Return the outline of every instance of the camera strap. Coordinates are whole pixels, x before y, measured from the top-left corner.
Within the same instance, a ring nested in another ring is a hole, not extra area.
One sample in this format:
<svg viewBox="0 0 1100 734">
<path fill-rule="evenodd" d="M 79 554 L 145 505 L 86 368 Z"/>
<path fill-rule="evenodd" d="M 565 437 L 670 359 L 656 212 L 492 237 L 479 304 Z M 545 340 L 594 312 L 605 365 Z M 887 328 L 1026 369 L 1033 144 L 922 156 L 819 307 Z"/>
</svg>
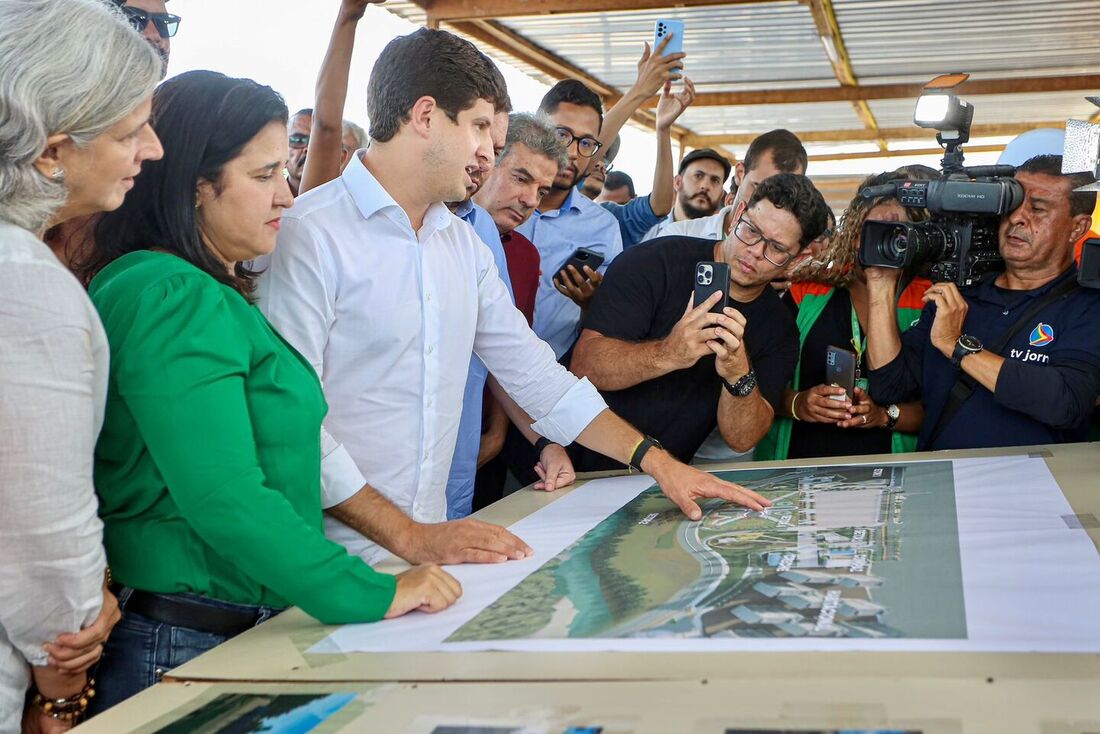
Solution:
<svg viewBox="0 0 1100 734">
<path fill-rule="evenodd" d="M 995 342 L 985 347 L 986 351 L 999 355 L 1018 332 L 1029 324 L 1046 307 L 1077 290 L 1079 286 L 1076 277 L 1069 275 L 1060 283 L 1034 302 L 1026 309 L 1012 326 Z M 929 436 L 927 444 L 917 450 L 930 450 L 962 406 L 976 390 L 979 383 L 973 378 L 960 369 L 959 377 L 952 387 L 946 404 Z"/>
</svg>

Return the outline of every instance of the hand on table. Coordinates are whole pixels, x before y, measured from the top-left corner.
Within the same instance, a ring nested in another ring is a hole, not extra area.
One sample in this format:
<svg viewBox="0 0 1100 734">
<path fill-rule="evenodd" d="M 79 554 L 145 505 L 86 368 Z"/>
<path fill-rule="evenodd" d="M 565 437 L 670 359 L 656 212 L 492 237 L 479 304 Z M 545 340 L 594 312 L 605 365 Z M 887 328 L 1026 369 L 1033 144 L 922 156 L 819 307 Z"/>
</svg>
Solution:
<svg viewBox="0 0 1100 734">
<path fill-rule="evenodd" d="M 539 479 L 532 488 L 551 492 L 570 485 L 575 481 L 575 471 L 567 452 L 560 444 L 550 443 L 542 450 L 539 461 L 534 467 Z"/>
<path fill-rule="evenodd" d="M 431 613 L 438 612 L 451 606 L 462 594 L 462 587 L 455 578 L 435 565 L 420 565 L 397 575 L 397 583 L 395 595 L 389 609 L 385 615 L 387 619 L 401 616 L 415 610 L 419 610 Z"/>
<path fill-rule="evenodd" d="M 418 524 L 414 532 L 418 535 L 413 544 L 413 550 L 405 555 L 405 560 L 411 563 L 433 563 L 447 565 L 466 563 L 498 563 L 510 560 L 521 560 L 533 554 L 533 550 L 524 542 L 505 528 L 471 518 L 467 518 L 434 524 Z"/>
<path fill-rule="evenodd" d="M 713 475 L 682 463 L 663 451 L 651 450 L 646 456 L 644 462 L 649 471 L 657 481 L 663 493 L 691 520 L 696 521 L 702 519 L 702 512 L 698 504 L 699 499 L 718 498 L 759 512 L 772 504 L 770 500 L 740 485 L 722 480 Z"/>
</svg>

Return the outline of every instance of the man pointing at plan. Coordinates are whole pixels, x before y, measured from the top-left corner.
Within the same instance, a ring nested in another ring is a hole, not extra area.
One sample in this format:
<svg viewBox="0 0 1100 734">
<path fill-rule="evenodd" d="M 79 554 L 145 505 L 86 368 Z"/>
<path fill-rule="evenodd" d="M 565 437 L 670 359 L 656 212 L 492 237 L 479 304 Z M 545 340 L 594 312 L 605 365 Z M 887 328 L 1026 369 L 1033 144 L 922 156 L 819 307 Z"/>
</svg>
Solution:
<svg viewBox="0 0 1100 734">
<path fill-rule="evenodd" d="M 495 114 L 508 108 L 507 90 L 498 68 L 470 43 L 440 30 L 423 29 L 390 42 L 373 68 L 368 89 L 371 146 L 355 156 L 339 178 L 300 197 L 284 217 L 278 243 L 260 283 L 260 306 L 280 332 L 319 372 L 330 409 L 325 427 L 347 450 L 367 482 L 363 487 L 324 484 L 329 536 L 371 562 L 382 555 L 378 545 L 414 563 L 486 562 L 525 558 L 531 549 L 501 528 L 471 520 L 446 522 L 445 486 L 454 450 L 470 356 L 476 354 L 506 391 L 534 420 L 533 431 L 565 446 L 574 441 L 652 475 L 668 497 L 691 519 L 701 518 L 700 498 L 720 498 L 760 511 L 771 503 L 759 495 L 683 464 L 608 410 L 595 388 L 557 365 L 552 348 L 536 337 L 510 299 L 489 251 L 469 225 L 454 216 L 442 202 L 462 199 L 480 158 L 493 158 L 490 129 Z"/>
</svg>

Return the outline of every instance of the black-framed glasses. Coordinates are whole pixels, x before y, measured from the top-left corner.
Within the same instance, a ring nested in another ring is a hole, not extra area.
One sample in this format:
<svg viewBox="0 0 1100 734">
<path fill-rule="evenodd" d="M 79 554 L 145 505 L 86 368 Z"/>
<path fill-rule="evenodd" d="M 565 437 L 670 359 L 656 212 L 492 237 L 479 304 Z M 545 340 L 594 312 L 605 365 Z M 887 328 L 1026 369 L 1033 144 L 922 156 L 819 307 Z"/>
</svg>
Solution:
<svg viewBox="0 0 1100 734">
<path fill-rule="evenodd" d="M 288 143 L 290 148 L 299 149 L 308 147 L 311 135 L 303 133 L 293 133 L 289 135 Z"/>
<path fill-rule="evenodd" d="M 751 222 L 742 215 L 736 223 L 733 231 L 736 237 L 749 248 L 764 242 L 763 256 L 770 263 L 778 267 L 783 267 L 791 260 L 792 254 L 786 245 L 768 238 Z"/>
<path fill-rule="evenodd" d="M 150 22 L 154 24 L 161 38 L 169 38 L 176 35 L 181 19 L 180 17 L 172 14 L 151 12 L 128 6 L 122 6 L 121 9 L 125 14 L 130 23 L 140 34 Z"/>
<path fill-rule="evenodd" d="M 589 136 L 579 137 L 574 134 L 573 131 L 565 127 L 558 127 L 554 129 L 560 142 L 567 148 L 576 140 L 578 147 L 578 153 L 581 157 L 590 158 L 604 145 L 596 139 Z"/>
</svg>

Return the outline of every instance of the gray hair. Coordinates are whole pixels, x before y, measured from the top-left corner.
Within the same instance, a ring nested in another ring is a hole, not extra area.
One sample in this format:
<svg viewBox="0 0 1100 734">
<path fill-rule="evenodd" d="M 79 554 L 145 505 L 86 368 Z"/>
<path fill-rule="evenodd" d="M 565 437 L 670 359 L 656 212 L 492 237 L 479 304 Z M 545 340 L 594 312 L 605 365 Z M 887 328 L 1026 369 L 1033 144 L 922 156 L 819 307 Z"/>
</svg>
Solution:
<svg viewBox="0 0 1100 734">
<path fill-rule="evenodd" d="M 362 127 L 351 121 L 345 119 L 343 122 L 343 137 L 351 136 L 356 142 L 356 149 L 361 149 L 367 147 L 368 139 L 366 132 Z"/>
<path fill-rule="evenodd" d="M 533 152 L 547 158 L 556 163 L 560 172 L 568 166 L 569 160 L 567 149 L 558 138 L 554 124 L 547 114 L 541 112 L 536 114 L 519 112 L 509 114 L 509 124 L 505 145 L 497 159 L 498 164 L 506 158 L 515 144 L 522 144 Z"/>
<path fill-rule="evenodd" d="M 43 175 L 34 164 L 46 149 L 49 135 L 68 134 L 77 146 L 86 145 L 129 114 L 151 94 L 164 69 L 159 55 L 132 27 L 116 7 L 98 0 L 0 0 L 0 218 L 37 233 L 64 203 L 68 192 L 63 182 Z"/>
</svg>

